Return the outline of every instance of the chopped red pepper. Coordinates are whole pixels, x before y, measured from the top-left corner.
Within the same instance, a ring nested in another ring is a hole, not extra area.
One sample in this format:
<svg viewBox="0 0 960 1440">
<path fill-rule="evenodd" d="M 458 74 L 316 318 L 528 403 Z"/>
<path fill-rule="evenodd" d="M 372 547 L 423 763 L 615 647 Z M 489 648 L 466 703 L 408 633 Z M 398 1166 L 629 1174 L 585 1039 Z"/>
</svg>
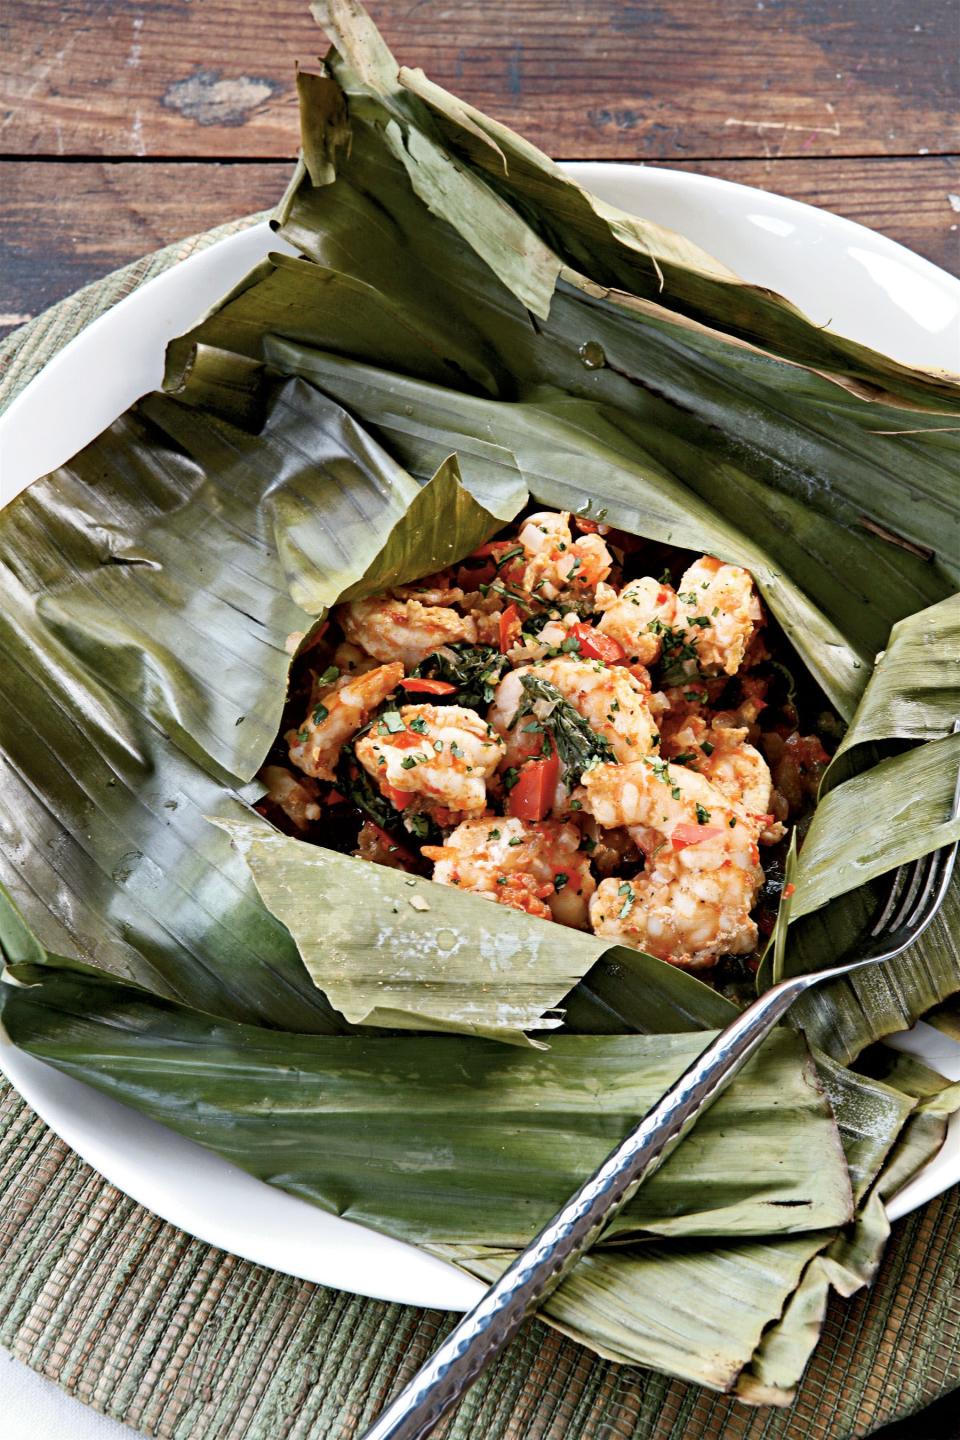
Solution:
<svg viewBox="0 0 960 1440">
<path fill-rule="evenodd" d="M 400 683 L 403 689 L 414 694 L 445 695 L 455 693 L 458 687 L 449 682 L 433 679 L 413 677 L 403 679 Z"/>
<path fill-rule="evenodd" d="M 511 603 L 501 614 L 499 618 L 499 648 L 502 653 L 506 653 L 519 636 L 520 630 L 519 610 L 516 604 Z"/>
<path fill-rule="evenodd" d="M 345 798 L 337 789 L 331 788 L 327 794 L 327 803 L 331 805 L 346 803 Z"/>
<path fill-rule="evenodd" d="M 796 892 L 796 885 L 792 883 L 789 883 L 783 887 L 783 898 L 788 899 Z"/>
<path fill-rule="evenodd" d="M 383 783 L 380 790 L 386 798 L 399 810 L 406 808 L 414 798 L 413 792 L 403 791 L 388 783 Z"/>
<path fill-rule="evenodd" d="M 550 755 L 542 759 L 528 761 L 523 765 L 517 782 L 507 797 L 506 808 L 510 816 L 533 822 L 542 820 L 550 811 L 559 777 L 559 759 L 555 751 L 551 751 Z"/>
<path fill-rule="evenodd" d="M 678 852 L 689 846 L 723 835 L 723 829 L 706 825 L 683 823 L 675 827 L 671 837 L 672 848 Z"/>
<path fill-rule="evenodd" d="M 578 622 L 571 627 L 568 633 L 578 639 L 580 654 L 586 658 L 600 660 L 608 664 L 613 665 L 623 662 L 626 658 L 624 647 L 614 637 L 603 634 L 586 622 Z"/>
<path fill-rule="evenodd" d="M 423 747 L 425 743 L 424 737 L 408 730 L 404 730 L 382 738 L 395 748 L 403 750 Z"/>
</svg>

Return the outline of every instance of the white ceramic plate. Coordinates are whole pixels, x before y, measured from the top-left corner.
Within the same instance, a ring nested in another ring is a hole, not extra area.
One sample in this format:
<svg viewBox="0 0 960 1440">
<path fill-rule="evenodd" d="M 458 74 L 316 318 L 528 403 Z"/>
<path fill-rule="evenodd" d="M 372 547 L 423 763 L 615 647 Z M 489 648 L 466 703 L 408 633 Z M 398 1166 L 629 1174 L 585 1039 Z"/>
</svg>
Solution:
<svg viewBox="0 0 960 1440">
<path fill-rule="evenodd" d="M 7 1076 L 45 1121 L 88 1162 L 126 1193 L 164 1218 L 210 1243 L 262 1264 L 314 1281 L 378 1298 L 455 1309 L 465 1309 L 482 1290 L 478 1283 L 408 1246 L 327 1214 L 253 1179 L 216 1156 L 2 1042 L 0 1060 Z M 887 239 L 835 216 L 775 195 L 692 174 L 613 164 L 579 164 L 567 168 L 605 199 L 687 234 L 745 278 L 775 288 L 801 306 L 811 318 L 909 363 L 960 368 L 960 282 Z M 85 445 L 142 394 L 160 383 L 165 342 L 188 327 L 272 248 L 284 248 L 263 224 L 220 242 L 153 280 L 100 317 L 53 359 L 0 418 L 0 499 L 7 500 Z M 901 1215 L 960 1180 L 960 1127 L 954 1125 L 944 1151 L 893 1202 L 891 1215 Z M 960 1047 L 922 1023 L 893 1043 L 960 1080 Z M 119 368 L 108 359 L 119 352 L 125 360 Z"/>
</svg>

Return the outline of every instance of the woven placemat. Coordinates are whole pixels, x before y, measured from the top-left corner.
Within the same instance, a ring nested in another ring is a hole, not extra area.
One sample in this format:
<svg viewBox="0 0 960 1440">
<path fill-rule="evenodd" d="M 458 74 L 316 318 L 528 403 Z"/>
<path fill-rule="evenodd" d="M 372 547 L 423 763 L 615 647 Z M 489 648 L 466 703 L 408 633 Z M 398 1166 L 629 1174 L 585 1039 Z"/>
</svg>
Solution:
<svg viewBox="0 0 960 1440">
<path fill-rule="evenodd" d="M 199 1440 L 352 1440 L 399 1389 L 452 1322 L 443 1313 L 375 1302 L 294 1279 L 246 1262 L 189 1237 L 115 1190 L 54 1135 L 4 1082 L 0 1086 L 0 1344 L 84 1402 L 150 1435 Z M 607 1362 L 534 1322 L 436 1434 L 452 1440 L 778 1440 L 861 1440 L 894 1419 L 907 1417 L 960 1385 L 960 1189 L 954 1189 L 896 1225 L 873 1291 L 829 1306 L 824 1334 L 792 1408 L 750 1410 L 722 1396 L 650 1372 Z M 19 330 L 0 347 L 0 407 L 8 403 L 51 356 L 97 315 L 163 269 L 259 216 L 159 251 L 87 287 Z"/>
</svg>

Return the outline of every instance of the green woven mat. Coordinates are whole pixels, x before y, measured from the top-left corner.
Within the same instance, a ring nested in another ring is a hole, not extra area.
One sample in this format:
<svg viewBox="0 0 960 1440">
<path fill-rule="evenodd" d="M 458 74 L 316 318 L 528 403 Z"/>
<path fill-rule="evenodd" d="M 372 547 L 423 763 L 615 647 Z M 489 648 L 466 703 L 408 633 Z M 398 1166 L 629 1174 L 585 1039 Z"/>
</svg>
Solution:
<svg viewBox="0 0 960 1440">
<path fill-rule="evenodd" d="M 85 1402 L 151 1435 L 191 1440 L 352 1440 L 405 1382 L 452 1321 L 446 1314 L 367 1300 L 276 1274 L 196 1241 L 117 1192 L 52 1134 L 9 1086 L 0 1087 L 0 1344 Z M 536 1322 L 530 1326 L 436 1435 L 454 1440 L 766 1440 L 860 1440 L 891 1420 L 911 1415 L 960 1384 L 960 1190 L 954 1189 L 897 1225 L 873 1291 L 829 1307 L 824 1334 L 792 1408 L 751 1410 L 708 1391 L 602 1360 Z M 0 408 L 88 321 L 149 278 L 248 221 L 169 247 L 89 286 L 19 330 L 0 347 Z"/>
</svg>

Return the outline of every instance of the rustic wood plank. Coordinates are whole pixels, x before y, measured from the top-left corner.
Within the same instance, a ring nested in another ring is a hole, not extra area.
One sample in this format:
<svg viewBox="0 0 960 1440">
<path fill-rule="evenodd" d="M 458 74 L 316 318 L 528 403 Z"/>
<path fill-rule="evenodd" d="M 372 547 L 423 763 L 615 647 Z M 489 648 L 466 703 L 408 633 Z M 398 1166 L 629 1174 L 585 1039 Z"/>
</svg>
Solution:
<svg viewBox="0 0 960 1440">
<path fill-rule="evenodd" d="M 564 0 L 468 0 L 456 5 L 433 0 L 370 0 L 370 8 L 402 62 L 423 66 L 435 79 L 520 130 L 557 157 L 625 159 L 935 153 L 959 150 L 955 0 L 695 0 L 594 0 L 581 7 Z M 315 56 L 324 44 L 303 0 L 251 5 L 248 0 L 110 0 L 7 0 L 0 77 L 4 154 L 288 158 L 298 143 L 293 61 Z"/>
<path fill-rule="evenodd" d="M 0 252 L 5 258 L 0 296 L 0 321 L 8 326 L 36 313 L 82 285 L 162 245 L 230 219 L 272 206 L 282 193 L 291 166 L 284 162 L 241 163 L 139 162 L 121 163 L 7 162 L 0 165 L 0 186 L 6 202 L 0 214 Z M 958 217 L 947 197 L 960 191 L 960 156 L 906 160 L 762 160 L 731 162 L 689 162 L 683 166 L 820 204 L 884 232 L 949 269 L 959 270 Z"/>
</svg>

